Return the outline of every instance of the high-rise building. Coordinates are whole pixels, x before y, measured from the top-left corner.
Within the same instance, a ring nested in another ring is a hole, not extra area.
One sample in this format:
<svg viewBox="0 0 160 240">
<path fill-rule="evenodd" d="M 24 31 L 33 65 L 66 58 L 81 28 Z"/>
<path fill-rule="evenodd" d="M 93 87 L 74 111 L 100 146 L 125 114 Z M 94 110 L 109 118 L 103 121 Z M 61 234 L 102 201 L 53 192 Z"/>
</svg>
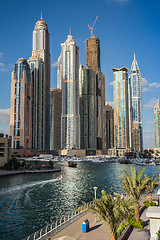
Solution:
<svg viewBox="0 0 160 240">
<path fill-rule="evenodd" d="M 59 89 L 53 88 L 55 89 L 51 89 L 50 94 L 50 130 L 50 150 L 60 150 L 61 148 L 61 122 L 62 104 L 62 93 L 61 89 Z"/>
<path fill-rule="evenodd" d="M 57 88 L 60 89 L 62 88 L 62 71 L 61 67 L 62 69 L 61 58 L 61 53 L 60 56 L 58 59 L 57 73 Z"/>
<path fill-rule="evenodd" d="M 32 149 L 32 84 L 30 76 L 30 69 L 29 64 L 28 64 L 26 59 L 22 58 L 20 58 L 15 65 L 14 70 L 12 73 L 11 86 L 11 97 L 10 118 L 10 134 L 12 137 L 12 148 L 15 149 Z"/>
<path fill-rule="evenodd" d="M 80 66 L 79 75 L 79 87 L 80 107 L 80 129 L 81 129 L 80 133 L 81 149 L 92 150 L 96 150 L 97 148 L 97 113 L 96 108 L 97 110 L 96 91 L 96 74 L 95 70 L 89 67 L 84 68 L 81 64 Z"/>
<path fill-rule="evenodd" d="M 159 97 L 159 102 L 157 104 L 154 108 L 154 134 L 155 144 L 155 148 L 160 148 L 160 99 Z"/>
<path fill-rule="evenodd" d="M 102 150 L 106 150 L 106 108 L 105 104 L 106 106 L 105 95 L 105 76 L 101 71 L 101 108 L 102 120 L 101 118 L 102 126 Z"/>
<path fill-rule="evenodd" d="M 137 132 L 137 123 L 140 130 L 140 145 L 139 147 L 134 145 L 134 141 L 133 144 L 133 149 L 142 151 L 141 150 L 143 149 L 143 138 L 142 121 L 142 111 L 141 86 L 141 76 L 137 61 L 136 62 L 135 53 L 134 56 L 134 60 L 133 60 L 129 76 L 129 81 L 131 85 L 131 90 L 132 114 L 132 119 L 134 123 L 135 125 L 136 123 L 136 128 L 132 128 L 134 129 L 132 130 Z M 134 136 L 136 134 L 135 132 Z"/>
<path fill-rule="evenodd" d="M 97 38 L 93 36 L 92 37 L 86 40 L 86 66 L 89 67 L 93 68 L 96 72 L 97 74 L 100 69 L 101 69 L 100 62 L 100 40 Z"/>
<path fill-rule="evenodd" d="M 133 134 L 132 132 L 133 136 L 133 144 L 134 150 L 136 150 L 140 152 L 141 150 L 141 134 L 139 126 L 139 124 L 136 120 L 135 123 L 133 120 L 133 126 L 132 124 L 133 128 Z"/>
<path fill-rule="evenodd" d="M 106 144 L 107 149 L 111 149 L 109 148 L 113 149 L 114 145 L 114 110 L 108 103 L 106 106 Z"/>
<path fill-rule="evenodd" d="M 114 146 L 118 151 L 118 155 L 123 155 L 123 154 L 126 150 L 127 149 L 131 148 L 130 137 L 130 130 L 131 126 L 130 119 L 129 103 L 130 101 L 129 96 L 128 75 L 128 69 L 125 67 L 123 67 L 119 69 L 113 68 L 113 80 L 114 100 Z"/>
<path fill-rule="evenodd" d="M 44 103 L 43 101 L 44 106 L 44 110 L 43 114 L 44 118 L 43 124 L 44 122 L 43 129 L 44 149 L 45 150 L 49 149 L 50 139 L 49 140 L 50 134 L 50 35 L 48 31 L 48 27 L 46 21 L 41 18 L 36 23 L 33 33 L 33 47 L 32 56 L 37 55 L 39 55 L 42 59 L 44 63 L 44 83 L 43 87 Z"/>
<path fill-rule="evenodd" d="M 44 84 L 44 63 L 42 59 L 39 55 L 33 55 L 29 60 L 28 62 L 30 66 L 30 71 L 33 84 L 32 93 L 33 100 L 32 103 L 32 147 L 37 150 L 41 150 L 39 151 L 45 150 L 45 134 L 44 136 L 45 128 L 45 111 L 46 111 L 45 107 Z"/>
<path fill-rule="evenodd" d="M 62 106 L 61 125 L 62 123 L 61 130 L 61 148 L 64 149 L 79 149 L 80 147 L 80 126 L 79 103 L 79 47 L 77 46 L 75 41 L 71 35 L 68 35 L 67 39 L 65 43 L 61 44 L 61 59 L 62 93 Z"/>
<path fill-rule="evenodd" d="M 105 76 L 101 73 L 100 56 L 100 40 L 94 36 L 93 35 L 88 39 L 86 41 L 86 66 L 91 68 L 95 70 L 96 72 L 96 85 L 97 105 L 97 149 L 105 150 L 106 148 L 106 144 L 105 125 Z"/>
</svg>

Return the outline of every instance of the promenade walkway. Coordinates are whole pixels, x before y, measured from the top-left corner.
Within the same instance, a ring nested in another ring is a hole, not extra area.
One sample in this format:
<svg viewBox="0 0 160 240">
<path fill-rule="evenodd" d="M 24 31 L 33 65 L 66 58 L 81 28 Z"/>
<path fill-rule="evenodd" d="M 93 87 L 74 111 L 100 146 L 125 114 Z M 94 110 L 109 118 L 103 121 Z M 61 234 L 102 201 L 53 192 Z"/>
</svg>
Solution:
<svg viewBox="0 0 160 240">
<path fill-rule="evenodd" d="M 76 240 L 110 240 L 111 237 L 110 232 L 110 231 L 107 225 L 101 221 L 97 220 L 95 224 L 95 215 L 90 213 L 87 213 L 87 214 L 77 220 L 55 235 L 51 238 L 51 240 L 55 240 L 64 236 L 69 236 Z M 90 228 L 89 232 L 85 233 L 82 233 L 82 224 L 85 219 L 87 219 L 89 220 Z M 69 238 L 67 239 L 69 240 Z"/>
<path fill-rule="evenodd" d="M 95 215 L 90 213 L 86 213 L 86 215 L 85 215 L 74 222 L 62 230 L 51 238 L 51 240 L 56 240 L 60 238 L 60 240 L 71 240 L 69 239 L 78 240 L 109 240 L 111 239 L 111 235 L 110 230 L 106 223 L 102 221 L 97 220 L 95 224 Z M 144 225 L 145 225 L 144 229 L 133 229 L 133 230 L 130 235 L 126 240 L 148 240 L 150 239 L 149 220 L 150 219 L 146 218 L 146 213 L 147 209 L 145 209 L 140 218 L 144 220 Z M 86 233 L 82 233 L 82 224 L 85 219 L 88 219 L 90 224 L 90 231 Z M 144 201 L 149 199 L 145 196 L 141 202 L 142 205 Z M 157 194 L 153 194 L 153 198 L 157 198 Z M 61 238 L 65 236 L 68 236 L 72 238 Z"/>
</svg>

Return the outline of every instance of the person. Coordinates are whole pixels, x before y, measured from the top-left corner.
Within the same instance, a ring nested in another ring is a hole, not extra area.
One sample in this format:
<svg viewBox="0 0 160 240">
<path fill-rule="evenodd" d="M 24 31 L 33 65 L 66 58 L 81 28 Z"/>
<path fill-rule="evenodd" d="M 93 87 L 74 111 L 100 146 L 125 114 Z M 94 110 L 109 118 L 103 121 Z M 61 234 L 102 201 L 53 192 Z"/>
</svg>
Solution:
<svg viewBox="0 0 160 240">
<path fill-rule="evenodd" d="M 124 200 L 124 196 L 122 192 L 121 197 L 122 202 Z"/>
</svg>

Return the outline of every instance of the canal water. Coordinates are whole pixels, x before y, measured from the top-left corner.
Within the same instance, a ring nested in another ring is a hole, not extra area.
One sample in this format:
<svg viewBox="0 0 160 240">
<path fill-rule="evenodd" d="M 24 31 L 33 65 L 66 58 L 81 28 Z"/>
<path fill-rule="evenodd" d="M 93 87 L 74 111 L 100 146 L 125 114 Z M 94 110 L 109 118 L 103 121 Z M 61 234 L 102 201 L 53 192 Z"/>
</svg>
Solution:
<svg viewBox="0 0 160 240">
<path fill-rule="evenodd" d="M 126 165 L 115 163 L 113 163 L 78 162 L 77 168 L 69 168 L 66 163 L 59 162 L 55 164 L 61 167 L 62 171 L 58 173 L 50 173 L 22 175 L 3 177 L 0 178 L 0 240 L 20 240 L 24 238 L 48 224 L 76 209 L 80 206 L 94 198 L 94 192 L 93 187 L 98 186 L 97 197 L 100 197 L 102 189 L 109 193 L 113 194 L 113 192 L 122 193 L 121 180 L 119 176 L 124 173 L 124 169 L 130 172 L 130 164 Z M 150 175 L 155 174 L 157 177 L 159 174 L 160 166 L 146 166 L 145 173 Z M 143 167 L 141 166 L 133 165 L 138 171 Z M 62 181 L 55 179 L 63 175 Z"/>
</svg>

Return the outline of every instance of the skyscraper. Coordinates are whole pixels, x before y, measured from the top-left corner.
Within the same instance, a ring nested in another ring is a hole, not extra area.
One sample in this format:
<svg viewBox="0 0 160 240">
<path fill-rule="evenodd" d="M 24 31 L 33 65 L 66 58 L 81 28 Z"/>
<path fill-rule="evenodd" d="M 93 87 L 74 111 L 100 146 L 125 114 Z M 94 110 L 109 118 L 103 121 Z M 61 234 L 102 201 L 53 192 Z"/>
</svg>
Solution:
<svg viewBox="0 0 160 240">
<path fill-rule="evenodd" d="M 62 71 L 61 67 L 62 69 L 61 58 L 61 53 L 60 56 L 58 59 L 57 73 L 57 88 L 61 89 L 62 87 Z"/>
<path fill-rule="evenodd" d="M 32 56 L 37 55 L 39 55 L 42 59 L 44 63 L 44 76 L 43 93 L 44 99 L 43 97 L 44 103 L 43 101 L 44 106 L 44 110 L 43 114 L 44 118 L 43 124 L 43 128 L 44 150 L 49 149 L 50 139 L 49 140 L 50 134 L 50 35 L 48 31 L 48 27 L 46 22 L 41 18 L 41 19 L 37 21 L 33 32 L 33 47 Z"/>
<path fill-rule="evenodd" d="M 50 150 L 60 150 L 61 148 L 61 122 L 62 104 L 62 93 L 61 89 L 59 89 L 53 88 L 55 89 L 51 89 L 50 94 L 50 125 Z"/>
<path fill-rule="evenodd" d="M 114 110 L 108 103 L 106 106 L 106 144 L 107 149 L 112 148 L 113 150 L 114 144 Z"/>
<path fill-rule="evenodd" d="M 140 150 L 140 152 L 143 148 L 143 138 L 142 121 L 142 112 L 141 87 L 141 76 L 137 61 L 136 62 L 135 55 L 134 53 L 134 60 L 133 60 L 129 76 L 129 80 L 131 85 L 131 93 L 132 111 L 132 115 L 133 125 L 137 125 L 138 123 L 138 128 L 140 129 L 140 145 L 138 148 L 137 143 L 135 147 L 135 144 L 133 140 L 133 149 Z M 134 131 L 137 127 L 132 129 Z M 136 132 L 133 134 L 135 135 L 137 131 L 135 130 Z M 137 135 L 136 139 L 138 137 Z"/>
<path fill-rule="evenodd" d="M 97 73 L 99 72 L 97 71 L 101 69 L 100 62 L 100 40 L 96 37 L 92 36 L 92 37 L 86 40 L 86 66 L 89 67 L 93 68 L 96 72 Z"/>
<path fill-rule="evenodd" d="M 61 148 L 64 149 L 79 149 L 80 147 L 80 126 L 79 103 L 79 48 L 71 35 L 68 35 L 67 39 L 65 43 L 61 44 L 61 60 L 62 94 L 62 106 L 61 125 L 62 123 L 61 132 Z"/>
<path fill-rule="evenodd" d="M 45 137 L 44 133 L 45 125 L 45 110 L 46 112 L 44 101 L 45 103 L 44 88 L 44 63 L 42 59 L 39 55 L 33 55 L 29 60 L 28 62 L 30 66 L 30 71 L 33 84 L 32 95 L 33 99 L 32 104 L 32 145 L 34 149 L 39 150 L 45 150 Z"/>
<path fill-rule="evenodd" d="M 28 64 L 26 59 L 22 58 L 20 58 L 15 65 L 14 70 L 12 73 L 11 86 L 11 97 L 10 118 L 10 134 L 12 137 L 12 148 L 15 149 L 23 149 L 24 151 L 28 149 L 32 149 L 32 84 L 30 76 L 30 69 L 29 64 Z"/>
<path fill-rule="evenodd" d="M 118 155 L 122 156 L 125 151 L 131 147 L 130 144 L 130 126 L 131 128 L 130 119 L 129 102 L 130 101 L 129 96 L 128 75 L 128 69 L 125 67 L 123 67 L 119 69 L 113 68 L 113 81 L 114 101 L 114 146 L 117 151 L 118 151 Z"/>
<path fill-rule="evenodd" d="M 81 149 L 94 150 L 98 149 L 97 148 L 97 113 L 96 108 L 97 110 L 96 91 L 96 74 L 95 70 L 89 67 L 84 68 L 81 64 L 80 66 L 79 75 L 79 87 L 80 107 L 80 125 L 81 133 L 80 131 L 81 141 Z"/>
<path fill-rule="evenodd" d="M 106 108 L 105 104 L 106 106 L 105 93 L 105 76 L 101 71 L 101 110 L 102 118 L 101 116 L 102 132 L 102 150 L 106 150 Z"/>
<path fill-rule="evenodd" d="M 106 144 L 105 125 L 105 76 L 101 73 L 100 56 L 100 40 L 94 36 L 93 35 L 88 39 L 86 41 L 86 66 L 91 68 L 95 70 L 96 72 L 96 85 L 97 105 L 97 149 L 106 149 Z"/>
<path fill-rule="evenodd" d="M 159 97 L 159 102 L 157 104 L 154 108 L 154 134 L 155 144 L 155 148 L 160 148 L 160 99 Z"/>
</svg>

